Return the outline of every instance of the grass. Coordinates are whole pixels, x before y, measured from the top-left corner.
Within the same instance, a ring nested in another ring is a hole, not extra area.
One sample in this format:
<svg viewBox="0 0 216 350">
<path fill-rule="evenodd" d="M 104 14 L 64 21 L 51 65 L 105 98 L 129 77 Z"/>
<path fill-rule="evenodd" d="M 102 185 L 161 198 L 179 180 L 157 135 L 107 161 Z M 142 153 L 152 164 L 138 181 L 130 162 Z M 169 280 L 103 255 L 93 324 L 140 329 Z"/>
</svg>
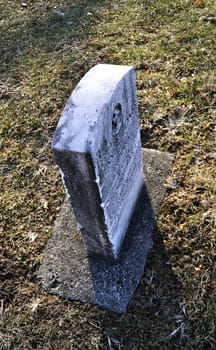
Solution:
<svg viewBox="0 0 216 350">
<path fill-rule="evenodd" d="M 67 0 L 10 1 L 0 0 L 0 7 L 0 115 L 1 183 L 0 308 L 0 349 L 44 349 L 110 349 L 148 349 L 215 349 L 216 340 L 215 329 L 216 310 L 215 275 L 215 244 L 216 218 L 215 195 L 215 121 L 216 113 L 215 14 L 216 8 L 214 0 L 160 0 L 156 1 L 126 0 L 115 1 Z M 50 144 L 58 119 L 70 93 L 84 74 L 97 63 L 106 63 L 134 65 L 137 73 L 137 92 L 140 114 L 142 146 L 175 153 L 175 160 L 172 172 L 167 182 L 167 195 L 163 203 L 155 234 L 155 244 L 149 255 L 144 275 L 126 315 L 116 315 L 94 306 L 63 300 L 45 293 L 35 281 L 36 272 L 41 260 L 41 253 L 52 230 L 55 218 L 64 198 L 64 192 L 58 170 L 54 163 L 50 150 Z"/>
</svg>

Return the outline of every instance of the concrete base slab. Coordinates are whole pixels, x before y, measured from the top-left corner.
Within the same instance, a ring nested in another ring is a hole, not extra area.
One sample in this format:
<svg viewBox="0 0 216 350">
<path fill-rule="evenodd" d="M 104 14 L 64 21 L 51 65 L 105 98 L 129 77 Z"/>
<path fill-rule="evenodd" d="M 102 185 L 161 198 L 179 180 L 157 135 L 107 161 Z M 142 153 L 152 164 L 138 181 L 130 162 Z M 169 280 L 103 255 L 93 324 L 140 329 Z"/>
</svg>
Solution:
<svg viewBox="0 0 216 350">
<path fill-rule="evenodd" d="M 56 220 L 53 234 L 48 241 L 43 253 L 43 260 L 38 272 L 38 277 L 41 281 L 42 286 L 47 292 L 64 297 L 70 300 L 77 300 L 95 304 L 118 313 L 122 313 L 126 312 L 127 306 L 137 287 L 143 274 L 147 254 L 153 243 L 152 239 L 152 235 L 161 203 L 165 193 L 165 188 L 164 184 L 168 176 L 172 164 L 173 156 L 169 153 L 146 149 L 142 149 L 145 179 L 145 185 L 140 196 L 137 206 L 123 244 L 118 261 L 111 264 L 100 257 L 91 257 L 87 255 L 87 251 L 85 247 L 69 202 L 67 199 L 62 206 L 60 213 Z"/>
</svg>

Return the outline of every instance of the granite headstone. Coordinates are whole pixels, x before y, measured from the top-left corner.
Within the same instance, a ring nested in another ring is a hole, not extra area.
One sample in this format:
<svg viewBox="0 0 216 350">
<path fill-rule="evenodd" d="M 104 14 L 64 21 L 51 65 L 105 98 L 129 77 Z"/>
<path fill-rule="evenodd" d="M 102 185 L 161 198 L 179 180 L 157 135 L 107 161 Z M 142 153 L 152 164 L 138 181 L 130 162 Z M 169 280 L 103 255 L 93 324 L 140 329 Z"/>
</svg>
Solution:
<svg viewBox="0 0 216 350">
<path fill-rule="evenodd" d="M 52 145 L 56 161 L 59 166 L 68 196 L 56 221 L 53 234 L 48 241 L 43 254 L 43 260 L 37 275 L 43 287 L 49 292 L 68 299 L 89 302 L 119 313 L 125 312 L 128 304 L 142 277 L 148 252 L 153 243 L 152 235 L 159 210 L 165 191 L 164 183 L 169 173 L 173 159 L 172 155 L 154 150 L 141 149 L 135 83 L 135 73 L 132 67 L 109 65 L 97 65 L 87 73 L 74 90 L 64 110 L 57 127 Z"/>
<path fill-rule="evenodd" d="M 87 248 L 90 255 L 100 255 L 111 260 L 117 259 L 142 187 L 144 183 L 138 115 L 135 74 L 134 68 L 126 66 L 120 66 L 105 64 L 99 64 L 91 69 L 81 80 L 70 97 L 57 126 L 52 146 L 55 159 L 61 171 L 63 181 L 70 198 L 74 213 Z"/>
</svg>

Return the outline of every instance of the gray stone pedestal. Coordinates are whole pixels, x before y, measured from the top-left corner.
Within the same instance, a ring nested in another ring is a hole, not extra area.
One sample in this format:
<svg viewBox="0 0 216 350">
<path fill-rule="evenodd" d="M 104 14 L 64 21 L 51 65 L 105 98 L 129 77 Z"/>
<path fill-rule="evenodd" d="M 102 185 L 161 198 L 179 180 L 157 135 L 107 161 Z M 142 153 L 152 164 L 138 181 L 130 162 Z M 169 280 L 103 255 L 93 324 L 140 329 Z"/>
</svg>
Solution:
<svg viewBox="0 0 216 350">
<path fill-rule="evenodd" d="M 145 184 L 142 191 L 117 261 L 112 264 L 101 257 L 96 257 L 88 256 L 82 237 L 77 227 L 75 218 L 68 200 L 64 202 L 59 215 L 56 221 L 53 234 L 49 240 L 44 250 L 42 263 L 38 272 L 38 277 L 41 281 L 42 287 L 48 292 L 72 300 L 77 300 L 95 304 L 118 313 L 124 313 L 131 298 L 140 281 L 143 274 L 147 254 L 153 243 L 152 239 L 152 235 L 161 203 L 165 193 L 165 189 L 164 184 L 169 173 L 171 166 L 173 157 L 168 153 L 164 153 L 154 150 L 142 149 L 145 180 Z"/>
</svg>

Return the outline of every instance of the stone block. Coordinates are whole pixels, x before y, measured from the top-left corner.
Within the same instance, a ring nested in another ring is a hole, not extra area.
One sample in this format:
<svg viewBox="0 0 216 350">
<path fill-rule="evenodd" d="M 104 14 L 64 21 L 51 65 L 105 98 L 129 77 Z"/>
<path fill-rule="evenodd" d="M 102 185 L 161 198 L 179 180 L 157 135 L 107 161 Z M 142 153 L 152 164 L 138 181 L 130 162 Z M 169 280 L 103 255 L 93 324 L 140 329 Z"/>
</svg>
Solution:
<svg viewBox="0 0 216 350">
<path fill-rule="evenodd" d="M 68 193 L 72 207 L 86 246 L 89 255 L 100 255 L 109 260 L 117 259 L 139 196 L 144 183 L 136 93 L 135 70 L 131 67 L 100 64 L 90 70 L 81 80 L 70 97 L 57 126 L 52 146 L 55 159 L 61 171 L 63 182 Z"/>
<path fill-rule="evenodd" d="M 166 188 L 164 185 L 169 174 L 173 158 L 171 154 L 154 150 L 142 149 L 145 183 L 143 187 L 123 244 L 118 260 L 111 264 L 104 257 L 89 256 L 80 233 L 77 227 L 76 220 L 68 200 L 65 201 L 56 220 L 53 234 L 48 241 L 43 253 L 43 260 L 38 272 L 38 278 L 41 282 L 42 287 L 48 292 L 71 300 L 76 300 L 96 304 L 106 309 L 119 313 L 124 313 L 130 300 L 136 289 L 144 272 L 144 268 L 148 252 L 153 243 L 152 235 L 159 210 Z"/>
</svg>

